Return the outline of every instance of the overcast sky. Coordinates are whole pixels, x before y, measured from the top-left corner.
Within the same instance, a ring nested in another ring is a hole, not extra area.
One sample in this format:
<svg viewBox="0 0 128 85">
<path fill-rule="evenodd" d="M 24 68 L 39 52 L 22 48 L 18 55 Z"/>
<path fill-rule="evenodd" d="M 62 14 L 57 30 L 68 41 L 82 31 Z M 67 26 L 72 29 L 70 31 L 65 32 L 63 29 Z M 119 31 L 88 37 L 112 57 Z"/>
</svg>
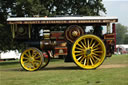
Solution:
<svg viewBox="0 0 128 85">
<path fill-rule="evenodd" d="M 106 17 L 107 16 L 114 16 L 118 17 L 119 21 L 119 23 L 124 24 L 122 25 L 128 26 L 128 0 L 103 0 L 103 3 L 107 11 Z"/>
</svg>

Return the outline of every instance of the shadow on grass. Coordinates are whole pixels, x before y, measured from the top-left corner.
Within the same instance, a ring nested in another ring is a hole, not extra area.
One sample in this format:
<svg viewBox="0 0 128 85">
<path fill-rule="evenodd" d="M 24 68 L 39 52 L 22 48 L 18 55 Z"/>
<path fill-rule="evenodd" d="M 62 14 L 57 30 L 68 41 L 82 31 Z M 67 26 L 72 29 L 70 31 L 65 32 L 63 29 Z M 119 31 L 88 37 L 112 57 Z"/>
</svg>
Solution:
<svg viewBox="0 0 128 85">
<path fill-rule="evenodd" d="M 0 65 L 11 65 L 18 64 L 20 62 L 18 61 L 2 61 L 1 63 L 0 61 Z"/>
<path fill-rule="evenodd" d="M 82 70 L 82 69 L 76 66 L 70 66 L 64 67 L 58 66 L 60 67 L 48 67 L 37 70 L 37 72 L 40 71 L 50 71 L 63 70 Z M 24 70 L 21 66 L 21 68 L 12 68 L 0 70 L 1 71 L 11 71 L 24 72 L 36 72 L 34 71 L 28 71 Z"/>
<path fill-rule="evenodd" d="M 65 67 L 59 66 L 60 67 L 56 66 L 58 67 L 48 67 L 40 69 L 41 71 L 45 70 L 43 71 L 52 70 L 82 70 L 82 69 L 76 66 L 69 66 Z"/>
<path fill-rule="evenodd" d="M 4 66 L 11 65 L 9 66 L 14 65 L 18 65 L 18 67 L 14 67 L 8 68 L 0 69 L 0 71 L 18 71 L 29 72 L 31 71 L 27 71 L 23 69 L 20 65 L 18 60 L 14 61 L 8 61 L 0 62 L 1 67 L 2 66 Z M 42 68 L 36 71 L 49 71 L 52 70 L 50 71 L 59 70 L 80 70 L 82 69 L 76 66 L 47 66 L 44 68 Z M 63 60 L 54 59 L 53 61 L 52 59 L 52 62 L 56 62 L 61 61 Z"/>
<path fill-rule="evenodd" d="M 64 59 L 50 59 L 50 62 L 59 62 L 64 61 Z"/>
</svg>

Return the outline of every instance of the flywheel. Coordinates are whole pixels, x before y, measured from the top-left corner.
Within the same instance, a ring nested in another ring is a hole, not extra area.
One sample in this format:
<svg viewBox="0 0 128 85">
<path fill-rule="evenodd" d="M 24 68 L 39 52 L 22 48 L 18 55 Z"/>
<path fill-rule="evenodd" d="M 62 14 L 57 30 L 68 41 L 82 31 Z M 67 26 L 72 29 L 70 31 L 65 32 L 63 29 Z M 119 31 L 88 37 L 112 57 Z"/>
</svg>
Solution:
<svg viewBox="0 0 128 85">
<path fill-rule="evenodd" d="M 80 67 L 84 69 L 92 69 L 96 68 L 102 64 L 105 58 L 106 54 L 106 48 L 102 40 L 98 37 L 94 35 L 88 34 L 89 35 L 84 35 L 78 38 L 74 43 L 72 49 L 72 56 L 75 63 Z"/>
<path fill-rule="evenodd" d="M 82 29 L 83 28 L 77 25 L 72 25 L 68 27 L 65 31 L 65 36 L 67 40 L 73 43 L 78 37 L 84 34 L 84 30 Z"/>
</svg>

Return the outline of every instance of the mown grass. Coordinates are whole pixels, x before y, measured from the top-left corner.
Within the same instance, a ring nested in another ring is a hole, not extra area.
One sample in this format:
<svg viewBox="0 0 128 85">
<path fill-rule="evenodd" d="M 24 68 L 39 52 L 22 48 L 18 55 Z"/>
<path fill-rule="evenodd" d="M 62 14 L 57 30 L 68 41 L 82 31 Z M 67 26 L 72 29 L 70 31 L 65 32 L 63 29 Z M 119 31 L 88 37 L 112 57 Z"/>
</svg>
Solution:
<svg viewBox="0 0 128 85">
<path fill-rule="evenodd" d="M 128 54 L 126 55 L 114 55 L 111 57 L 110 58 L 108 57 L 103 64 L 128 64 Z"/>
<path fill-rule="evenodd" d="M 128 67 L 112 68 L 99 68 L 95 70 L 83 70 L 78 68 L 75 64 L 71 63 L 64 63 L 64 61 L 62 60 L 57 60 L 59 61 L 54 60 L 44 69 L 38 70 L 40 71 L 29 72 L 22 70 L 18 62 L 11 64 L 4 64 L 9 62 L 2 63 L 1 61 L 0 66 L 0 85 L 128 85 Z M 104 65 L 119 64 L 128 64 L 128 55 L 115 55 L 110 58 L 107 58 L 104 63 Z M 14 60 L 13 62 L 15 62 Z"/>
</svg>

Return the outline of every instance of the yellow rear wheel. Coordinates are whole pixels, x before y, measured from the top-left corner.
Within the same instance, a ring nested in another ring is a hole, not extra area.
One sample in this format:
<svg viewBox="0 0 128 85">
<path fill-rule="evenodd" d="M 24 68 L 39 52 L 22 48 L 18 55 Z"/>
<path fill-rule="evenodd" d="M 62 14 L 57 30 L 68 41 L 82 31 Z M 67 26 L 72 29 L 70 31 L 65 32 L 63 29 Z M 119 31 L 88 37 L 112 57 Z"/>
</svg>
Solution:
<svg viewBox="0 0 128 85">
<path fill-rule="evenodd" d="M 46 66 L 49 61 L 46 59 L 45 58 L 43 54 L 39 49 L 35 48 L 30 48 L 26 49 L 21 55 L 20 60 L 21 65 L 23 68 L 24 69 L 28 71 L 33 71 L 37 70 L 42 67 Z"/>
<path fill-rule="evenodd" d="M 106 54 L 106 49 L 104 44 L 102 40 L 98 37 L 94 35 L 88 34 L 89 35 L 84 35 L 78 38 L 74 43 L 72 49 L 72 56 L 75 63 L 80 67 L 84 69 L 92 69 L 96 68 L 102 64 L 105 58 Z"/>
</svg>

